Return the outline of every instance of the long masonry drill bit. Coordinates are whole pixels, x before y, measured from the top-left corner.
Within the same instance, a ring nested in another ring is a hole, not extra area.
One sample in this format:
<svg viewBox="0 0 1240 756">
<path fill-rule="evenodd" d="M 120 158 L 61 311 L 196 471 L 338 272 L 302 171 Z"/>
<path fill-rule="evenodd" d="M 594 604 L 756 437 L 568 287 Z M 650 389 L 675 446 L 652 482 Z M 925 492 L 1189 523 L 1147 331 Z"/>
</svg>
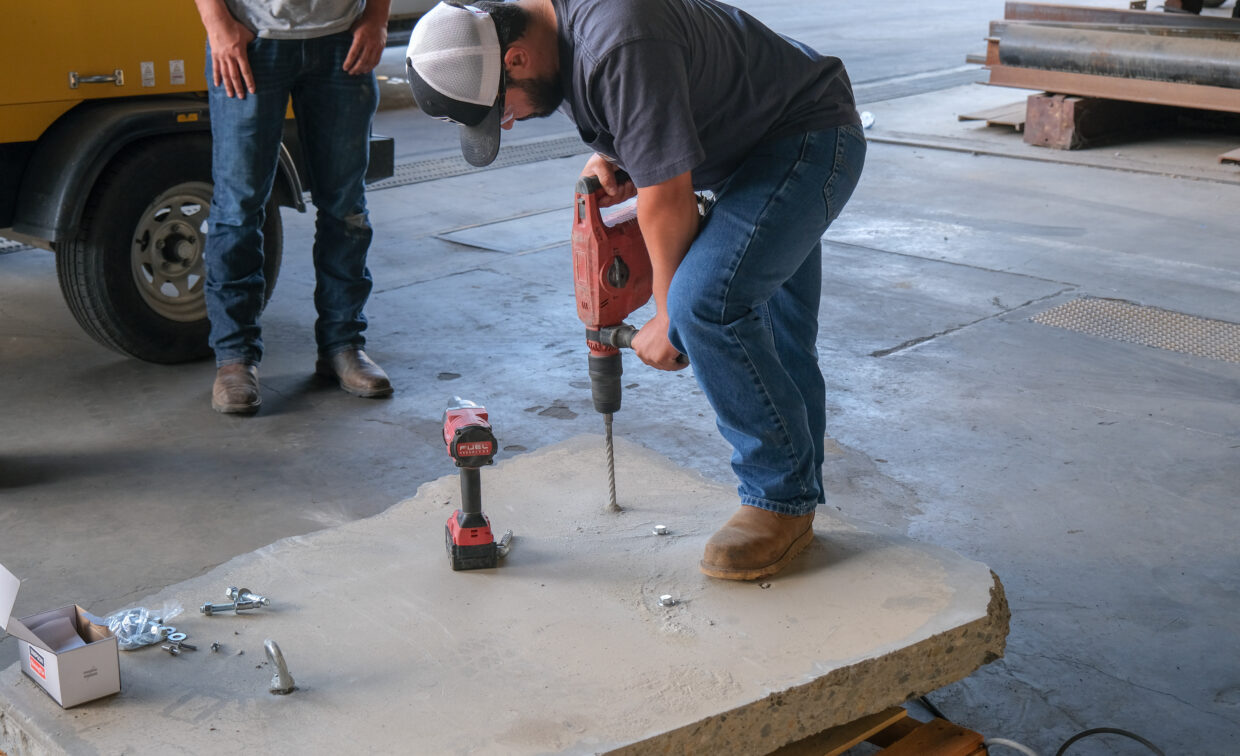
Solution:
<svg viewBox="0 0 1240 756">
<path fill-rule="evenodd" d="M 606 511 L 613 512 L 619 512 L 623 509 L 618 505 L 616 490 L 613 436 L 613 413 L 603 413 L 605 429 L 605 438 L 609 491 L 609 502 Z"/>
</svg>

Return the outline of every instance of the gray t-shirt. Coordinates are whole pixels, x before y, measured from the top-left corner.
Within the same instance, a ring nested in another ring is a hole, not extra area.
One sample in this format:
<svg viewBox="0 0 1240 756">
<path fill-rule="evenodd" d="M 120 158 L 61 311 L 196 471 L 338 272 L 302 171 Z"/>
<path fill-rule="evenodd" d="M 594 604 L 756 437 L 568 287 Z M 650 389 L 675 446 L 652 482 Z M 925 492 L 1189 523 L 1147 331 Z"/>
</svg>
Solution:
<svg viewBox="0 0 1240 756">
<path fill-rule="evenodd" d="M 309 39 L 328 35 L 348 30 L 361 14 L 365 6 L 365 0 L 225 0 L 232 15 L 259 37 L 274 39 Z"/>
<path fill-rule="evenodd" d="M 832 127 L 859 123 L 850 83 L 842 62 L 774 32 L 743 11 L 713 0 L 552 0 L 558 17 L 561 74 L 566 97 L 561 109 L 574 121 L 585 143 L 624 166 L 639 187 L 655 185 L 692 169 L 695 189 L 710 189 L 722 183 L 758 142 Z"/>
</svg>

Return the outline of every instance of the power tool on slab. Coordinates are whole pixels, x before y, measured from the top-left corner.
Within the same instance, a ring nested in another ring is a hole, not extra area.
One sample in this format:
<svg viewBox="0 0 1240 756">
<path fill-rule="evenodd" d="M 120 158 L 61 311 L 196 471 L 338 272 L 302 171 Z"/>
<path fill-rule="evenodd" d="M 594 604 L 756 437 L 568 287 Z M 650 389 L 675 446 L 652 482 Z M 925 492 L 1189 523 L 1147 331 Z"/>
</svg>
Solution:
<svg viewBox="0 0 1240 756">
<path fill-rule="evenodd" d="M 624 318 L 645 304 L 651 298 L 653 274 L 649 255 L 638 225 L 635 206 L 623 206 L 604 219 L 599 211 L 603 185 L 596 176 L 583 176 L 577 183 L 575 190 L 575 210 L 571 241 L 578 316 L 585 325 L 592 396 L 595 409 L 604 416 L 605 439 L 609 488 L 608 511 L 620 511 L 616 495 L 612 425 L 613 414 L 621 408 L 623 367 L 620 347 L 630 347 L 638 329 L 623 322 Z M 616 178 L 621 185 L 631 179 L 623 171 L 617 171 Z"/>
<path fill-rule="evenodd" d="M 460 470 L 462 506 L 448 519 L 445 528 L 445 541 L 452 569 L 456 571 L 491 568 L 497 567 L 499 558 L 506 556 L 512 533 L 507 531 L 498 544 L 494 539 L 489 518 L 482 512 L 481 498 L 480 467 L 493 464 L 497 446 L 486 408 L 469 401 L 456 397 L 443 414 L 443 437 L 449 455 Z"/>
</svg>

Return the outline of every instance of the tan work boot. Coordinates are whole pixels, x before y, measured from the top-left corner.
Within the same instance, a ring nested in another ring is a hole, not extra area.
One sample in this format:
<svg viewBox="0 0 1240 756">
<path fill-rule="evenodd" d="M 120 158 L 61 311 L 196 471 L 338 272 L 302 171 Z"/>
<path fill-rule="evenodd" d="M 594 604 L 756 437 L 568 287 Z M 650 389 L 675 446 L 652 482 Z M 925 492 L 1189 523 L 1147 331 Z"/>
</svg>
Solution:
<svg viewBox="0 0 1240 756">
<path fill-rule="evenodd" d="M 326 359 L 319 359 L 316 363 L 316 373 L 324 377 L 337 380 L 343 390 L 358 397 L 371 398 L 385 397 L 393 394 L 393 388 L 386 373 L 360 349 L 350 349 L 335 354 Z"/>
<path fill-rule="evenodd" d="M 780 571 L 813 540 L 813 512 L 800 516 L 784 515 L 744 504 L 722 528 L 708 540 L 700 566 L 701 571 L 711 577 L 736 580 L 751 580 L 771 576 Z"/>
<path fill-rule="evenodd" d="M 228 414 L 254 414 L 258 410 L 261 403 L 257 366 L 241 363 L 233 363 L 218 368 L 212 394 L 212 408 L 218 412 Z"/>
</svg>

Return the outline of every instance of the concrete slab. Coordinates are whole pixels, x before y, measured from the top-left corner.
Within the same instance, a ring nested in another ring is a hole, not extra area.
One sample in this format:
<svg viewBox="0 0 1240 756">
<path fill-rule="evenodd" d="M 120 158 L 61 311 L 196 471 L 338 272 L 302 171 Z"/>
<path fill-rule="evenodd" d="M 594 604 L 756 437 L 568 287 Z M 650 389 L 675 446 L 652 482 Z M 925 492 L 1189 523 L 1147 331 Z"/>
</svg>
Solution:
<svg viewBox="0 0 1240 756">
<path fill-rule="evenodd" d="M 286 539 L 149 597 L 145 607 L 179 602 L 187 612 L 174 621 L 201 649 L 176 659 L 153 647 L 122 654 L 123 693 L 67 712 L 59 709 L 13 665 L 0 675 L 7 700 L 0 704 L 0 747 L 12 756 L 48 753 L 215 753 L 240 743 L 259 752 L 584 753 L 761 753 L 956 681 L 1003 653 L 1009 611 L 999 581 L 984 564 L 822 511 L 816 525 L 817 539 L 787 572 L 765 583 L 716 581 L 696 570 L 704 541 L 735 506 L 735 493 L 632 443 L 618 443 L 617 464 L 623 514 L 607 514 L 601 437 L 587 436 L 502 462 L 482 472 L 483 505 L 497 528 L 516 531 L 513 551 L 499 570 L 453 573 L 443 549 L 443 522 L 460 500 L 455 474 L 424 484 L 415 496 L 380 515 L 307 536 Z M 272 607 L 241 615 L 203 616 L 194 607 L 219 598 L 227 585 L 246 585 L 273 598 Z M 299 689 L 285 698 L 267 693 L 272 671 L 261 650 L 266 637 L 278 641 Z M 657 522 L 671 529 L 666 537 L 652 533 Z M 674 606 L 660 605 L 663 593 L 676 597 Z"/>
</svg>

